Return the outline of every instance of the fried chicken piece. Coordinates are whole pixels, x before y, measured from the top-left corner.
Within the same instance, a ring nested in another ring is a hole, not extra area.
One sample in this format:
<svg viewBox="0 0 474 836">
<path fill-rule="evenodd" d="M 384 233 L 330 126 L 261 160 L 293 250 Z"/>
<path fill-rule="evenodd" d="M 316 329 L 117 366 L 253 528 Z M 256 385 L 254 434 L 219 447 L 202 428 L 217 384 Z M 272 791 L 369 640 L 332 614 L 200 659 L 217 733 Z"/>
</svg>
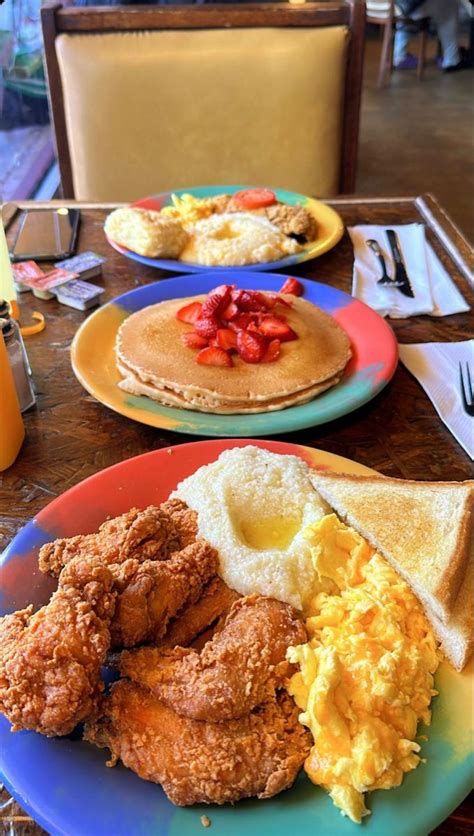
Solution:
<svg viewBox="0 0 474 836">
<path fill-rule="evenodd" d="M 171 621 L 164 637 L 159 643 L 159 647 L 174 647 L 178 645 L 184 647 L 189 646 L 194 640 L 198 636 L 221 617 L 226 615 L 234 602 L 241 597 L 238 593 L 228 587 L 222 579 L 216 575 L 203 590 L 200 598 L 192 605 L 188 607 L 176 618 Z"/>
<path fill-rule="evenodd" d="M 217 552 L 205 540 L 199 540 L 176 552 L 166 561 L 149 560 L 141 562 L 131 559 L 120 565 L 113 567 L 115 586 L 118 594 L 114 618 L 111 626 L 112 642 L 113 647 L 130 647 L 143 642 L 157 642 L 165 633 L 169 622 L 181 609 L 196 602 L 199 598 L 204 587 L 217 572 L 218 564 Z"/>
<path fill-rule="evenodd" d="M 202 650 L 206 643 L 212 639 L 215 634 L 220 628 L 224 619 L 220 619 L 217 623 L 208 628 L 195 638 L 189 646 L 198 651 L 199 652 Z"/>
<path fill-rule="evenodd" d="M 306 241 L 313 241 L 317 235 L 317 224 L 315 219 L 302 205 L 290 205 L 278 203 L 265 208 L 265 213 L 268 219 L 280 229 L 284 234 L 293 236 L 304 239 Z"/>
<path fill-rule="evenodd" d="M 198 720 L 217 722 L 241 717 L 247 714 L 256 706 L 273 695 L 276 689 L 282 685 L 291 668 L 286 659 L 286 651 L 290 645 L 300 644 L 306 642 L 306 632 L 303 624 L 292 607 L 277 600 L 253 594 L 234 603 L 222 629 L 213 636 L 200 653 L 190 648 L 161 649 L 154 647 L 145 647 L 121 654 L 120 673 L 142 685 L 149 687 L 157 698 L 181 715 Z"/>
<path fill-rule="evenodd" d="M 196 541 L 198 534 L 197 513 L 189 508 L 183 501 L 177 498 L 167 500 L 161 504 L 160 509 L 168 515 L 178 535 L 179 541 L 179 548 L 182 549 Z"/>
<path fill-rule="evenodd" d="M 112 754 L 111 766 L 119 759 L 142 778 L 161 784 L 170 800 L 180 806 L 202 803 L 222 804 L 255 795 L 261 798 L 271 797 L 291 786 L 310 750 L 311 736 L 298 721 L 299 709 L 284 690 L 243 718 L 222 723 L 201 722 L 182 717 L 158 701 L 149 690 L 133 683 L 121 680 L 114 685 L 109 698 L 103 700 L 103 718 L 87 725 L 85 739 L 101 747 L 108 747 Z"/>
<path fill-rule="evenodd" d="M 99 556 L 105 565 L 121 563 L 130 558 L 140 561 L 167 559 L 171 553 L 182 548 L 190 542 L 191 531 L 197 530 L 196 515 L 182 503 L 164 503 L 161 507 L 150 506 L 143 510 L 135 508 L 115 518 L 108 520 L 101 525 L 97 533 L 66 538 L 61 538 L 42 546 L 39 553 L 39 567 L 42 572 L 58 577 L 63 567 L 72 559 L 77 556 L 89 557 L 93 555 Z"/>
<path fill-rule="evenodd" d="M 79 558 L 70 563 L 61 576 L 60 585 L 48 604 L 32 615 L 32 606 L 0 618 L 0 709 L 12 723 L 13 730 L 26 729 L 34 730 L 49 736 L 68 734 L 80 722 L 91 716 L 103 687 L 100 677 L 100 667 L 104 662 L 110 643 L 109 624 L 113 614 L 115 602 L 112 573 L 97 558 L 85 561 Z"/>
</svg>

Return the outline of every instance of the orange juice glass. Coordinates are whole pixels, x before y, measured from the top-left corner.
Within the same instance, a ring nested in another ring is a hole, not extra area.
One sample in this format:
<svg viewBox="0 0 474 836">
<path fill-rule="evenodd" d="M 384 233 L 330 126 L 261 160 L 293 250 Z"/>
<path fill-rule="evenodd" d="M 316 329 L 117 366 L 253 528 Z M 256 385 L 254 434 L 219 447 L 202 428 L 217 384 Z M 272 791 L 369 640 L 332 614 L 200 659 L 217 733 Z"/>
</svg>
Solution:
<svg viewBox="0 0 474 836">
<path fill-rule="evenodd" d="M 15 460 L 18 454 L 25 436 L 25 431 L 13 377 L 3 337 L 0 331 L 0 471 L 6 470 Z"/>
</svg>

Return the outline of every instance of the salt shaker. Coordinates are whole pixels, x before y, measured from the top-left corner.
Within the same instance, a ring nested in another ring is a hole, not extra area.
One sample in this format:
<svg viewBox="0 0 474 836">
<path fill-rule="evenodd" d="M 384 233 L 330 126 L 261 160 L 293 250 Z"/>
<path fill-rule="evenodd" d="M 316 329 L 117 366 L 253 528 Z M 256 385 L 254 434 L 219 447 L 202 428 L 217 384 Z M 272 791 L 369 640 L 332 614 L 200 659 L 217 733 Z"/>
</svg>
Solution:
<svg viewBox="0 0 474 836">
<path fill-rule="evenodd" d="M 16 320 L 12 319 L 10 312 L 8 303 L 6 300 L 0 299 L 0 318 L 10 320 L 14 323 L 14 327 L 17 334 L 22 347 L 23 358 L 24 360 L 25 366 L 30 377 L 32 376 L 31 368 L 21 332 Z"/>
<path fill-rule="evenodd" d="M 0 319 L 0 326 L 7 351 L 11 368 L 20 405 L 21 412 L 23 412 L 35 404 L 35 396 L 25 361 L 24 349 L 21 341 L 18 326 L 12 319 L 3 319 Z"/>
</svg>

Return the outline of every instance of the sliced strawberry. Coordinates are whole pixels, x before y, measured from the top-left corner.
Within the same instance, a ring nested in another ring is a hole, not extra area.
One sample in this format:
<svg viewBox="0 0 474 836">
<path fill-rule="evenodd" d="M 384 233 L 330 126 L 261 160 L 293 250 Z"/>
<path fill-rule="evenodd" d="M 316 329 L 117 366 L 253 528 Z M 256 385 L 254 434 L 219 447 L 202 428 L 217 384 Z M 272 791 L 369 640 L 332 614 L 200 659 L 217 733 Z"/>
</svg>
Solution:
<svg viewBox="0 0 474 836">
<path fill-rule="evenodd" d="M 246 331 L 239 331 L 237 334 L 237 351 L 242 360 L 248 363 L 255 364 L 261 361 L 266 349 L 266 340 L 259 334 Z"/>
<path fill-rule="evenodd" d="M 228 321 L 234 319 L 239 313 L 239 309 L 235 302 L 231 301 L 227 306 L 221 313 L 221 320 Z"/>
<path fill-rule="evenodd" d="M 268 312 L 258 312 L 256 322 L 260 325 L 263 321 L 270 318 L 275 319 L 282 322 L 282 323 L 286 323 L 286 315 L 279 312 L 271 314 Z"/>
<path fill-rule="evenodd" d="M 250 312 L 258 311 L 267 309 L 267 305 L 263 295 L 259 291 L 236 289 L 232 290 L 232 299 L 237 305 L 241 311 Z"/>
<path fill-rule="evenodd" d="M 202 316 L 207 317 L 222 312 L 231 300 L 231 293 L 234 286 L 225 284 L 217 287 L 208 293 L 207 298 L 204 300 L 202 308 Z"/>
<path fill-rule="evenodd" d="M 280 349 L 281 345 L 280 340 L 274 339 L 269 343 L 263 356 L 261 362 L 266 363 L 273 362 L 277 360 L 280 354 Z"/>
<path fill-rule="evenodd" d="M 232 301 L 238 305 L 240 308 L 240 302 L 241 300 L 247 292 L 242 289 L 238 288 L 234 288 L 231 294 Z"/>
<path fill-rule="evenodd" d="M 291 294 L 297 296 L 301 296 L 304 292 L 304 288 L 302 284 L 296 279 L 292 277 L 288 277 L 280 289 L 280 293 Z"/>
<path fill-rule="evenodd" d="M 252 316 L 248 313 L 240 313 L 238 316 L 229 322 L 229 328 L 237 332 L 241 330 L 247 330 L 249 325 L 253 320 Z"/>
<path fill-rule="evenodd" d="M 212 346 L 203 349 L 197 354 L 196 359 L 197 363 L 204 365 L 207 365 L 223 367 L 233 367 L 233 362 L 231 356 L 221 348 Z"/>
<path fill-rule="evenodd" d="M 207 339 L 207 340 L 215 336 L 218 328 L 219 324 L 216 318 L 212 316 L 206 317 L 201 317 L 196 320 L 194 324 L 195 331 L 201 336 Z"/>
<path fill-rule="evenodd" d="M 260 334 L 259 324 L 258 326 L 257 322 L 251 321 L 246 329 L 248 332 Z"/>
<path fill-rule="evenodd" d="M 223 284 L 219 286 L 210 291 L 208 295 L 217 295 L 230 301 L 231 292 L 235 289 L 236 285 L 234 284 Z"/>
<path fill-rule="evenodd" d="M 190 348 L 197 349 L 201 349 L 207 346 L 207 339 L 203 337 L 194 331 L 191 331 L 181 335 L 181 340 L 183 344 Z"/>
<path fill-rule="evenodd" d="M 202 302 L 193 302 L 179 309 L 176 314 L 176 318 L 180 321 L 190 324 L 194 324 L 198 318 L 201 314 L 202 310 Z"/>
<path fill-rule="evenodd" d="M 272 292 L 266 292 L 260 294 L 263 303 L 268 310 L 272 310 L 275 305 L 277 300 L 277 295 Z"/>
<path fill-rule="evenodd" d="M 259 326 L 259 332 L 270 340 L 277 339 L 283 342 L 291 341 L 297 339 L 297 335 L 291 327 L 285 322 L 274 316 L 268 316 L 263 318 Z"/>
<path fill-rule="evenodd" d="M 218 346 L 225 350 L 229 350 L 236 349 L 237 345 L 237 340 L 236 333 L 229 328 L 218 329 L 216 336 L 216 341 Z"/>
</svg>

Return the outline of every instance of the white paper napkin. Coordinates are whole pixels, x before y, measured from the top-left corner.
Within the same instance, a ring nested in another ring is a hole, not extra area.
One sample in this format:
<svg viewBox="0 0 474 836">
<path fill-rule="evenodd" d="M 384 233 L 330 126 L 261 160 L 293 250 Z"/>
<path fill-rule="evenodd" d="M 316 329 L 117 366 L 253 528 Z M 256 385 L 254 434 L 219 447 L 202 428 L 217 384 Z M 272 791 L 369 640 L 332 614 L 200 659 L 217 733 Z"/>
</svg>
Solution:
<svg viewBox="0 0 474 836">
<path fill-rule="evenodd" d="M 474 387 L 473 375 L 474 361 L 474 339 L 462 342 L 411 344 L 399 345 L 400 360 L 417 379 L 432 402 L 441 419 L 470 457 L 474 461 L 474 418 L 466 413 L 463 407 L 460 388 L 459 363 L 469 362 L 471 369 L 471 379 Z"/>
<path fill-rule="evenodd" d="M 379 285 L 377 282 L 381 275 L 381 267 L 377 257 L 365 242 L 369 239 L 376 239 L 384 256 L 388 274 L 393 277 L 396 270 L 386 234 L 386 227 L 371 225 L 362 225 L 348 228 L 354 249 L 354 261 L 352 295 L 370 306 L 383 316 L 394 318 L 404 318 L 416 315 L 426 314 L 434 316 L 444 316 L 469 310 L 469 306 L 460 293 L 426 239 L 424 224 L 414 224 L 390 226 L 397 233 L 406 269 L 415 298 L 407 297 L 396 288 Z"/>
</svg>

